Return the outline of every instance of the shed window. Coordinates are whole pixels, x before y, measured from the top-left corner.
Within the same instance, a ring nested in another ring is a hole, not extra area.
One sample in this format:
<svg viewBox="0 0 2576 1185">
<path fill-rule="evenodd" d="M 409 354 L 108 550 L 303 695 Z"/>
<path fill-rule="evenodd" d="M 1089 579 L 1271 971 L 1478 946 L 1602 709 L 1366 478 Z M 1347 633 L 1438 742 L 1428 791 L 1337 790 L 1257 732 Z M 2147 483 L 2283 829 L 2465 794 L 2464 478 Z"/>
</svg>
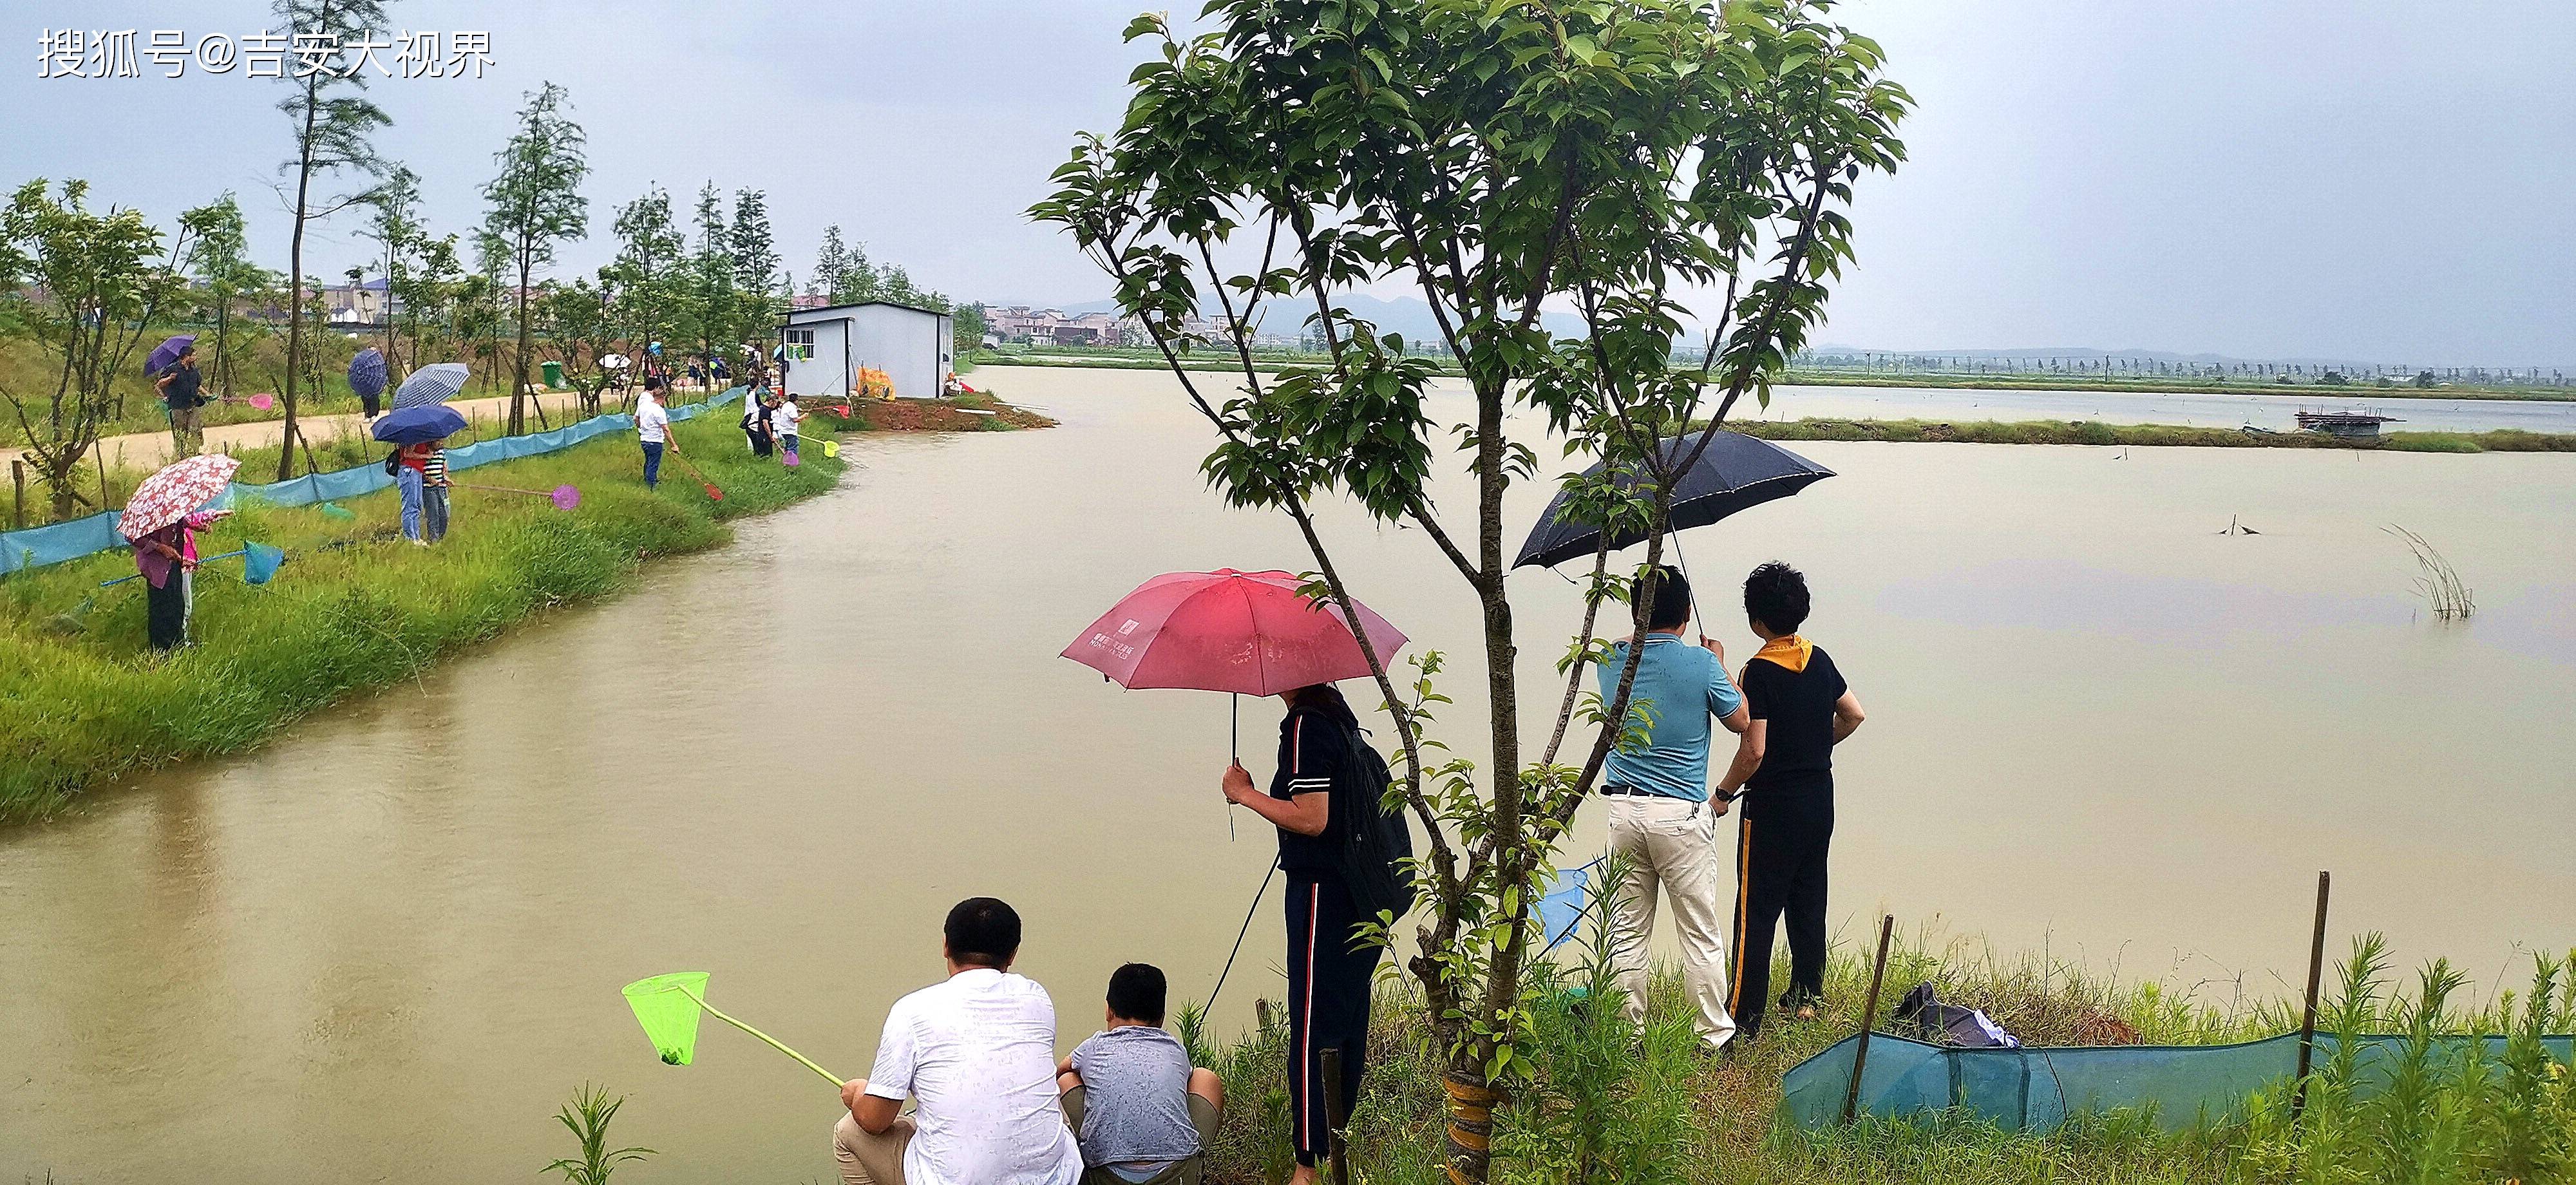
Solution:
<svg viewBox="0 0 2576 1185">
<path fill-rule="evenodd" d="M 814 331 L 809 328 L 789 328 L 784 330 L 784 344 L 787 355 L 792 361 L 811 361 L 814 351 Z"/>
</svg>

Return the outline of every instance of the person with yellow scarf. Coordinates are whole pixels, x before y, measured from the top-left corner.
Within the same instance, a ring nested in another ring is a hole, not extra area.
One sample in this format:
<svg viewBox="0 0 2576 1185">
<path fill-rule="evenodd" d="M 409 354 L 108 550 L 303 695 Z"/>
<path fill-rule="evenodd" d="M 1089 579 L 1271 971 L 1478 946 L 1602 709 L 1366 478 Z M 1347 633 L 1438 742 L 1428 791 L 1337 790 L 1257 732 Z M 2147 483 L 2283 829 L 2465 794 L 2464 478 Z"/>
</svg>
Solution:
<svg viewBox="0 0 2576 1185">
<path fill-rule="evenodd" d="M 1811 597 L 1803 574 L 1785 563 L 1771 562 L 1755 567 L 1743 586 L 1748 626 L 1764 643 L 1738 676 L 1751 722 L 1740 734 L 1737 754 L 1714 791 L 1722 802 L 1744 797 L 1738 840 L 1738 887 L 1728 1008 L 1746 1039 L 1756 1035 L 1766 1008 L 1774 937 L 1785 912 L 1791 957 L 1789 983 L 1779 1002 L 1810 1018 L 1820 991 L 1826 948 L 1827 863 L 1834 820 L 1832 749 L 1860 726 L 1866 716 L 1829 654 L 1798 633 L 1810 611 Z"/>
</svg>

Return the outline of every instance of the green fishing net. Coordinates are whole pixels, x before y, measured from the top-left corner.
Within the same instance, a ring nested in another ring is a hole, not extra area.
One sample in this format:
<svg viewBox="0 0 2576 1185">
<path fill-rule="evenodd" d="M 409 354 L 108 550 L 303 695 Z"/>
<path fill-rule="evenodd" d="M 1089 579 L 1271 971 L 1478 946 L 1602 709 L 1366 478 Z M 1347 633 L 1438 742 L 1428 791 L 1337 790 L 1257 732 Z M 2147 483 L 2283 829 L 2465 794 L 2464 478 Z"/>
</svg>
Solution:
<svg viewBox="0 0 2576 1185">
<path fill-rule="evenodd" d="M 702 1009 L 690 993 L 703 1000 L 710 974 L 703 972 L 677 972 L 654 976 L 626 985 L 622 992 L 643 1029 L 665 1064 L 686 1065 L 692 1061 Z"/>
</svg>

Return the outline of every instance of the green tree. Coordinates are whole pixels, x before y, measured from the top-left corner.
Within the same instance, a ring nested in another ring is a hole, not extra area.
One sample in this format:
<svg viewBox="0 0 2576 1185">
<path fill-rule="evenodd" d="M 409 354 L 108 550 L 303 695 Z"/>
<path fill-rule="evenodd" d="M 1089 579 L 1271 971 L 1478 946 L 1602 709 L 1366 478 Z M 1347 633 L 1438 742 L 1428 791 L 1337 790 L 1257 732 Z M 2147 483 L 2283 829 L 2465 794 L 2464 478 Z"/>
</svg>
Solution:
<svg viewBox="0 0 2576 1185">
<path fill-rule="evenodd" d="M 392 121 L 383 110 L 363 96 L 368 80 L 363 71 L 320 70 L 286 73 L 294 93 L 277 106 L 292 123 L 294 151 L 281 168 L 293 180 L 292 217 L 288 275 L 297 286 L 304 282 L 303 249 L 309 223 L 369 198 L 371 189 L 316 205 L 315 182 L 346 170 L 374 180 L 385 169 L 369 138 Z M 370 38 L 385 22 L 385 0 L 276 0 L 272 12 L 281 26 L 298 34 L 335 38 L 339 45 L 354 45 Z M 297 424 L 300 378 L 305 372 L 305 302 L 300 291 L 288 303 L 287 370 L 281 393 L 283 422 L 278 481 L 291 477 L 296 443 L 302 438 Z"/>
<path fill-rule="evenodd" d="M 620 208 L 613 228 L 620 245 L 612 263 L 615 317 L 632 355 L 641 359 L 649 343 L 661 340 L 673 326 L 672 311 L 680 305 L 687 292 L 680 276 L 687 239 L 676 223 L 669 194 L 658 186 Z"/>
<path fill-rule="evenodd" d="M 614 315 L 613 267 L 601 268 L 598 285 L 577 277 L 568 284 L 548 285 L 538 311 L 567 381 L 578 391 L 585 414 L 595 414 L 600 410 L 601 394 L 613 376 L 599 362 L 615 350 L 616 327 Z"/>
<path fill-rule="evenodd" d="M 399 302 L 425 231 L 418 221 L 419 188 L 417 176 L 406 167 L 395 165 L 370 197 L 371 219 L 359 235 L 377 242 L 381 255 L 382 272 L 387 282 L 386 293 L 387 307 L 382 351 L 390 374 L 398 376 L 402 373 L 396 338 L 397 326 L 392 307 Z"/>
<path fill-rule="evenodd" d="M 738 298 L 732 340 L 746 344 L 777 339 L 777 325 L 788 306 L 781 272 L 782 262 L 774 241 L 763 192 L 746 188 L 737 192 L 730 237 Z"/>
<path fill-rule="evenodd" d="M 1451 565 L 1481 619 L 1485 710 L 1475 759 L 1432 733 L 1438 653 L 1399 675 L 1361 638 L 1401 749 L 1391 794 L 1427 833 L 1417 872 L 1426 899 L 1404 967 L 1419 988 L 1451 1102 L 1445 1153 L 1452 1180 L 1486 1181 L 1491 1114 L 1527 1077 L 1532 912 L 1555 848 L 1630 722 L 1635 647 L 1606 699 L 1589 694 L 1586 665 L 1610 654 L 1593 635 L 1599 611 L 1631 583 L 1596 550 L 1581 623 L 1563 654 L 1563 686 L 1524 712 L 1504 513 L 1508 490 L 1539 475 L 1538 453 L 1505 434 L 1506 416 L 1522 406 L 1569 450 L 1606 459 L 1603 479 L 1565 478 L 1573 514 L 1595 525 L 1643 534 L 1650 583 L 1678 482 L 1741 398 L 1767 402 L 1772 382 L 1821 316 L 1830 281 L 1851 256 L 1850 186 L 1863 171 L 1892 169 L 1902 154 L 1892 128 L 1910 100 L 1882 75 L 1879 49 L 1803 0 L 1606 0 L 1578 5 L 1472 0 L 1350 5 L 1334 0 L 1220 0 L 1205 12 L 1214 31 L 1183 39 L 1150 14 L 1128 27 L 1161 51 L 1136 70 L 1125 122 L 1112 137 L 1082 137 L 1035 217 L 1060 224 L 1109 276 L 1219 440 L 1203 467 L 1230 503 L 1276 510 L 1294 523 L 1316 565 L 1315 595 L 1349 609 L 1352 593 L 1309 507 L 1317 497 L 1348 496 L 1380 522 L 1401 522 Z M 1475 504 L 1460 532 L 1432 501 L 1427 478 L 1448 437 L 1425 411 L 1433 364 L 1334 303 L 1337 292 L 1400 283 L 1424 299 L 1472 394 L 1472 420 L 1459 428 Z M 1255 365 L 1251 339 L 1269 300 L 1288 301 L 1323 338 L 1330 365 L 1281 377 Z M 1199 315 L 1212 317 L 1230 391 L 1182 366 Z M 1717 295 L 1693 367 L 1667 363 L 1691 316 L 1684 294 Z M 1551 302 L 1577 311 L 1581 333 L 1555 339 L 1539 320 Z M 1261 262 L 1250 272 L 1221 268 L 1218 259 Z"/>
<path fill-rule="evenodd" d="M 813 271 L 809 275 L 806 293 L 836 302 L 846 280 L 848 259 L 840 228 L 835 224 L 826 227 Z"/>
<path fill-rule="evenodd" d="M 432 239 L 425 230 L 416 228 L 403 255 L 407 256 L 388 285 L 397 302 L 401 336 L 410 339 L 414 369 L 425 359 L 437 359 L 447 348 L 456 331 L 455 312 L 465 274 L 458 255 L 459 239 L 454 234 Z"/>
<path fill-rule="evenodd" d="M 557 243 L 586 235 L 588 203 L 578 190 L 588 171 L 584 130 L 569 117 L 565 88 L 549 81 L 529 95 L 518 117 L 518 129 L 496 158 L 502 170 L 482 191 L 490 205 L 484 232 L 502 244 L 517 281 L 513 297 L 517 327 L 508 429 L 512 435 L 523 431 L 533 326 L 529 315 L 533 269 L 553 262 Z"/>
<path fill-rule="evenodd" d="M 215 202 L 180 214 L 181 229 L 195 239 L 186 262 L 201 284 L 203 316 L 213 324 L 213 341 L 208 352 L 213 360 L 208 378 L 219 395 L 233 395 L 235 374 L 243 353 L 261 335 L 257 322 L 236 326 L 235 308 L 240 302 L 274 287 L 275 277 L 251 261 L 246 236 L 246 221 L 234 194 L 227 192 Z"/>
<path fill-rule="evenodd" d="M 45 179 L 21 185 L 0 217 L 0 323 L 33 338 L 48 360 L 50 391 L 31 393 L 0 386 L 0 400 L 9 406 L 58 519 L 70 517 L 75 503 L 89 503 L 74 487 L 79 468 L 117 412 L 112 380 L 126 368 L 154 322 L 185 296 L 179 265 L 191 246 L 186 228 L 163 250 L 163 233 L 134 210 L 114 207 L 96 213 L 86 207 L 87 182 L 67 180 L 52 197 Z"/>
<path fill-rule="evenodd" d="M 711 360 L 738 326 L 738 307 L 736 299 L 736 267 L 721 197 L 712 180 L 702 187 L 695 213 L 699 236 L 699 248 L 691 261 L 687 309 L 689 338 L 695 345 L 694 356 L 703 364 Z"/>
</svg>

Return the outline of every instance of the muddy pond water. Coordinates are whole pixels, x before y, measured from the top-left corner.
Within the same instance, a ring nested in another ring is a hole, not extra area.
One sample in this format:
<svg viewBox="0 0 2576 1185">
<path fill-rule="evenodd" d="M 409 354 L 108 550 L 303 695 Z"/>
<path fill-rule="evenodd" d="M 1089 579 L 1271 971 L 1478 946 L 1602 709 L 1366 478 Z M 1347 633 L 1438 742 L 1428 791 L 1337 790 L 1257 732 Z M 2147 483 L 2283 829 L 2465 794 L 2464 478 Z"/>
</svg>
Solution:
<svg viewBox="0 0 2576 1185">
<path fill-rule="evenodd" d="M 1229 705 L 1212 694 L 1121 691 L 1056 654 L 1090 618 L 1147 575 L 1176 568 L 1311 566 L 1285 523 L 1220 506 L 1196 471 L 1209 436 L 1160 374 L 988 369 L 975 379 L 1064 421 L 1050 432 L 854 438 L 842 490 L 741 528 L 734 546 L 652 565 L 626 596 L 548 616 L 411 683 L 299 722 L 253 754 L 165 771 L 97 792 L 75 814 L 0 837 L 0 1180 L 522 1182 L 570 1146 L 550 1112 L 585 1080 L 632 1093 L 616 1134 L 663 1151 L 620 1182 L 799 1181 L 828 1176 L 835 1098 L 805 1070 L 733 1033 L 710 1030 L 692 1067 L 661 1066 L 616 995 L 621 983 L 663 970 L 712 970 L 714 1000 L 846 1076 L 865 1073 L 887 1004 L 938 975 L 938 917 L 963 895 L 1003 896 L 1028 922 L 1021 967 L 1053 990 L 1066 1045 L 1093 1029 L 1107 972 L 1128 959 L 1162 964 L 1180 996 L 1206 993 L 1273 848 L 1248 820 L 1232 840 L 1218 789 Z M 2447 952 L 2493 986 L 2520 948 L 2576 943 L 2576 456 L 1812 443 L 1796 446 L 1842 475 L 1684 540 L 1730 650 L 1748 652 L 1728 586 L 1756 560 L 1798 562 L 1818 590 L 1810 635 L 1832 651 L 1872 715 L 1844 750 L 1832 914 L 1846 942 L 1878 913 L 2189 986 L 2216 1003 L 2286 992 L 2303 959 L 2314 871 L 2337 872 L 2336 947 L 2362 926 L 2386 930 L 2406 960 Z M 1360 597 L 1453 662 L 1451 721 L 1480 717 L 1473 606 L 1420 535 L 1325 514 Z M 1577 616 L 1572 583 L 1532 569 L 1514 576 L 1528 675 L 1544 680 Z M 2477 591 L 2473 621 L 2431 621 L 2390 523 L 2424 533 Z M 1275 900 L 1256 924 L 1216 1020 L 1231 1031 L 1282 984 Z M 1275 707 L 1246 702 L 1247 763 L 1266 778 Z M 1597 816 L 1568 845 L 1579 860 L 1600 847 Z M 1534 488 L 1513 509 L 1525 525 L 1546 494 Z"/>
</svg>

